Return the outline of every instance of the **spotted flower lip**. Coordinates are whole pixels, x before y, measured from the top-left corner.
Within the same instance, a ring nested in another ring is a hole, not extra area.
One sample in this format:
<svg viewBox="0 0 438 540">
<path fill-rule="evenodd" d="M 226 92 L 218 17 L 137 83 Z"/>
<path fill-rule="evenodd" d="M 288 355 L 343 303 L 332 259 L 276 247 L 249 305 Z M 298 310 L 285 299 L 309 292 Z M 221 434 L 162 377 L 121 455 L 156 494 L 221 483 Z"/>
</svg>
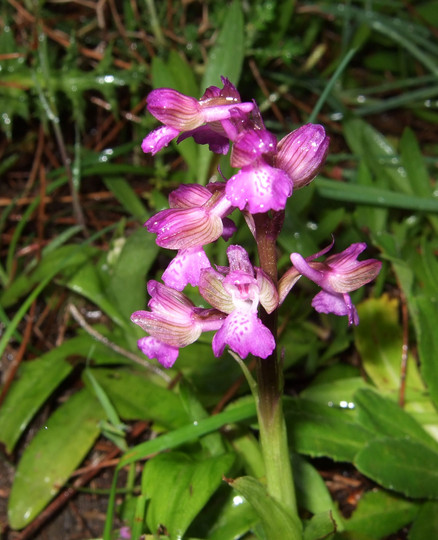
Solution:
<svg viewBox="0 0 438 540">
<path fill-rule="evenodd" d="M 181 292 L 187 284 L 194 286 L 199 285 L 200 274 L 202 269 L 211 267 L 211 264 L 202 247 L 195 247 L 186 249 L 179 250 L 177 254 L 172 260 L 162 275 L 162 279 L 165 284 Z"/>
<path fill-rule="evenodd" d="M 304 259 L 299 253 L 292 253 L 290 257 L 295 271 L 313 281 L 323 289 L 313 298 L 312 305 L 319 313 L 332 313 L 340 316 L 347 315 L 349 324 L 357 325 L 359 321 L 357 311 L 350 298 L 349 293 L 372 281 L 378 274 L 381 268 L 381 262 L 374 259 L 360 261 L 356 259 L 367 247 L 365 243 L 354 243 L 342 252 L 328 257 L 325 262 L 314 261 L 315 256 Z"/>
<path fill-rule="evenodd" d="M 216 270 L 208 268 L 202 270 L 199 285 L 199 290 L 202 296 L 215 308 L 227 314 L 222 326 L 214 336 L 212 344 L 214 355 L 220 356 L 227 345 L 243 359 L 249 354 L 253 354 L 262 358 L 267 358 L 275 348 L 275 340 L 269 329 L 264 326 L 257 313 L 258 305 L 262 304 L 268 312 L 272 312 L 278 304 L 278 296 L 275 286 L 266 274 L 260 269 L 254 269 L 245 250 L 241 246 L 231 245 L 227 250 L 227 255 L 230 263 L 230 267 L 221 267 Z"/>
<path fill-rule="evenodd" d="M 200 144 L 209 144 L 211 150 L 220 153 L 228 152 L 228 141 L 221 123 L 236 115 L 249 113 L 254 107 L 253 102 L 241 102 L 240 95 L 228 79 L 222 77 L 223 88 L 209 87 L 199 100 L 181 93 L 171 88 L 159 88 L 150 92 L 147 98 L 147 108 L 150 113 L 163 123 L 164 127 L 158 129 L 149 134 L 143 141 L 142 148 L 144 152 L 154 154 L 163 148 L 173 139 L 180 135 L 179 142 L 188 136 L 192 136 Z"/>
</svg>

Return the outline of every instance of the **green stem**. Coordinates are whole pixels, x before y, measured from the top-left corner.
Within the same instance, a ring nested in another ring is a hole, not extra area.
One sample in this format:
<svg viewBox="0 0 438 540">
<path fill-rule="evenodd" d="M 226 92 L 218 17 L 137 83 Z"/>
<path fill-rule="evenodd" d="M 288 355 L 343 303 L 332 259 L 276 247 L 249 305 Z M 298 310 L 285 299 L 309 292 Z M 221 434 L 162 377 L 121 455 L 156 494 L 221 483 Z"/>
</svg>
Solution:
<svg viewBox="0 0 438 540">
<path fill-rule="evenodd" d="M 290 513 L 297 516 L 297 509 L 292 470 L 282 405 L 283 385 L 283 375 L 276 348 L 267 359 L 258 359 L 257 364 L 258 398 L 257 408 L 260 431 L 261 448 L 265 464 L 267 487 L 269 494 L 279 502 Z M 284 213 L 276 213 L 272 217 L 266 214 L 258 214 L 254 215 L 256 238 L 258 249 L 260 266 L 269 276 L 276 285 L 277 281 L 277 271 L 276 240 L 282 224 Z M 268 327 L 275 337 L 277 333 L 277 310 L 269 314 L 262 309 L 260 315 L 263 324 Z"/>
</svg>

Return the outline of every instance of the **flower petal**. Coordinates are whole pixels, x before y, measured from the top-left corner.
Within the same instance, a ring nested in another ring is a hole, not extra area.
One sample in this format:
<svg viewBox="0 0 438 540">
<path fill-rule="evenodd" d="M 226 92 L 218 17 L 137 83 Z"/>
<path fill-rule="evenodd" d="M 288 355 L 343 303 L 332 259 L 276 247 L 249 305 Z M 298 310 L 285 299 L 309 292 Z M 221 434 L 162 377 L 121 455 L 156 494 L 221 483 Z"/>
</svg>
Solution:
<svg viewBox="0 0 438 540">
<path fill-rule="evenodd" d="M 177 208 L 160 211 L 146 222 L 146 226 L 149 232 L 157 233 L 156 243 L 160 246 L 170 249 L 185 249 L 198 246 L 202 246 L 217 240 L 222 234 L 223 230 L 223 226 L 221 217 L 203 208 L 191 208 L 181 209 Z"/>
<path fill-rule="evenodd" d="M 199 284 L 200 275 L 202 268 L 209 268 L 211 264 L 203 249 L 198 247 L 180 250 L 168 266 L 162 276 L 164 283 L 168 286 L 181 292 L 188 283 L 194 287 Z"/>
<path fill-rule="evenodd" d="M 137 343 L 139 348 L 148 358 L 152 359 L 156 358 L 166 369 L 172 367 L 178 357 L 179 349 L 175 347 L 166 344 L 152 337 L 144 337 L 139 339 Z"/>
<path fill-rule="evenodd" d="M 332 294 L 325 291 L 321 291 L 312 299 L 312 306 L 320 313 L 331 313 L 340 316 L 348 315 L 349 323 L 357 325 L 359 321 L 357 311 L 350 298 L 348 295 Z"/>
<path fill-rule="evenodd" d="M 216 357 L 221 356 L 226 344 L 243 359 L 249 354 L 262 358 L 266 358 L 272 353 L 275 348 L 275 340 L 271 332 L 263 324 L 258 318 L 256 313 L 234 311 L 225 320 L 222 326 L 215 335 L 212 342 L 213 351 Z"/>
<path fill-rule="evenodd" d="M 160 88 L 152 91 L 148 94 L 147 101 L 147 108 L 149 112 L 165 125 L 181 131 L 195 128 L 204 122 L 200 104 L 195 98 L 187 96 L 173 89 L 167 88 Z"/>
<path fill-rule="evenodd" d="M 293 184 L 288 175 L 283 171 L 269 166 L 264 160 L 260 160 L 256 165 L 249 165 L 244 167 L 235 175 L 228 180 L 226 187 L 226 195 L 228 199 L 233 206 L 237 206 L 240 210 L 247 210 L 251 213 L 264 213 L 270 210 L 283 210 L 286 204 L 288 198 L 292 193 Z"/>
<path fill-rule="evenodd" d="M 169 142 L 175 138 L 178 134 L 179 130 L 166 126 L 164 126 L 151 132 L 143 141 L 141 147 L 144 153 L 150 153 L 154 155 L 163 148 L 167 146 Z"/>
</svg>

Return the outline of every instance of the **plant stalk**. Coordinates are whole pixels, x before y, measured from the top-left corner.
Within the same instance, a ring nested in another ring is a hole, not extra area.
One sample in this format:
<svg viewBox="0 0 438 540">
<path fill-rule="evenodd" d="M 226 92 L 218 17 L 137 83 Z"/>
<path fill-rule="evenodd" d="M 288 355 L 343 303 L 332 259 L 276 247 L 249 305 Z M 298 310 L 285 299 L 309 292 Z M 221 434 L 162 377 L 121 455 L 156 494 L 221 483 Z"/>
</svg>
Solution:
<svg viewBox="0 0 438 540">
<path fill-rule="evenodd" d="M 267 359 L 257 359 L 258 400 L 257 409 L 260 430 L 260 436 L 261 448 L 264 460 L 268 493 L 274 498 L 291 514 L 297 517 L 297 508 L 291 463 L 287 438 L 287 434 L 282 405 L 283 387 L 283 376 L 277 348 L 272 353 Z M 258 214 L 254 215 L 256 241 L 258 249 L 260 266 L 277 285 L 277 268 L 276 241 L 282 225 L 284 213 L 274 213 L 272 217 L 267 214 Z M 277 334 L 277 310 L 269 314 L 261 309 L 260 317 L 264 325 L 269 328 L 275 338 Z"/>
</svg>

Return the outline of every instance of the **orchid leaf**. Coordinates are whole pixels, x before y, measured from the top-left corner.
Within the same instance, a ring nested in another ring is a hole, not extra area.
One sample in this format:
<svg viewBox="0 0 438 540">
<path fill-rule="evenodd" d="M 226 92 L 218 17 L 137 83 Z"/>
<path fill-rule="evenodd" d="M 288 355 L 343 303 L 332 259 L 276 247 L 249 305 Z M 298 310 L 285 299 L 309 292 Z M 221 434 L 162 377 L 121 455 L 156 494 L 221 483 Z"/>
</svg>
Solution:
<svg viewBox="0 0 438 540">
<path fill-rule="evenodd" d="M 351 518 L 345 521 L 345 527 L 346 531 L 353 531 L 367 535 L 371 539 L 377 540 L 386 538 L 390 535 L 395 533 L 413 520 L 418 512 L 419 504 L 409 501 L 401 497 L 382 490 L 374 490 L 364 494 L 359 501 L 358 505 Z"/>
<path fill-rule="evenodd" d="M 386 488 L 403 494 L 408 497 L 438 499 L 438 451 L 433 450 L 421 443 L 410 439 L 382 437 L 369 442 L 358 452 L 354 459 L 354 463 L 360 472 Z"/>
<path fill-rule="evenodd" d="M 286 400 L 284 406 L 289 439 L 292 443 L 295 451 L 313 457 L 319 457 L 326 456 L 338 461 L 352 461 L 357 452 L 371 439 L 371 432 L 355 423 L 352 411 L 345 409 L 339 409 L 305 400 L 300 398 L 299 400 Z"/>
<path fill-rule="evenodd" d="M 271 540 L 283 540 L 286 538 L 297 538 L 301 537 L 301 525 L 296 517 L 290 514 L 275 500 L 268 494 L 266 487 L 253 477 L 239 477 L 233 480 L 229 479 L 228 483 L 250 503 L 261 520 L 267 538 Z"/>
<path fill-rule="evenodd" d="M 225 454 L 198 461 L 181 452 L 170 452 L 172 453 L 161 454 L 148 461 L 144 469 L 142 479 L 142 493 L 150 500 L 147 511 L 146 521 L 151 532 L 155 534 L 164 528 L 172 540 L 182 538 L 190 524 L 222 482 L 223 476 L 228 472 L 234 461 L 234 454 Z"/>
<path fill-rule="evenodd" d="M 26 449 L 18 465 L 11 491 L 8 507 L 9 523 L 13 529 L 21 529 L 31 522 L 59 491 L 90 449 L 100 432 L 99 421 L 105 418 L 105 414 L 98 401 L 86 390 L 82 390 L 71 397 L 53 413 Z"/>
</svg>

